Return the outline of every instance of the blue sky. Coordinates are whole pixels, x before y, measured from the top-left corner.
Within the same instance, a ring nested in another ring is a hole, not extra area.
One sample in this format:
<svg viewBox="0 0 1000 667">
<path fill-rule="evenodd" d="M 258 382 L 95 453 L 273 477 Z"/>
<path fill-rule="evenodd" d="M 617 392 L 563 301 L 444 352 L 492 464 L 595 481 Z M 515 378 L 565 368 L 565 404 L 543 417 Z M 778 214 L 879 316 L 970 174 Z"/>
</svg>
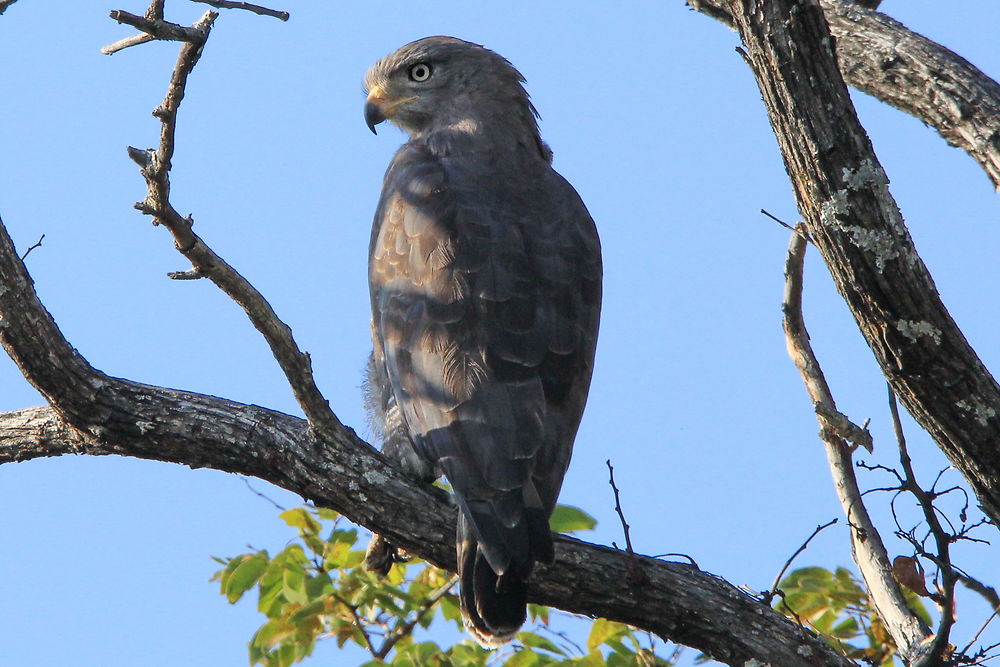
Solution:
<svg viewBox="0 0 1000 667">
<path fill-rule="evenodd" d="M 278 7 L 293 13 L 289 23 L 232 11 L 221 15 L 182 106 L 173 176 L 173 204 L 196 219 L 198 233 L 263 292 L 312 357 L 318 381 L 341 420 L 365 432 L 358 387 L 369 339 L 365 262 L 370 223 L 385 167 L 404 136 L 390 127 L 373 138 L 362 120 L 361 79 L 368 65 L 403 43 L 429 34 L 450 34 L 484 44 L 509 58 L 525 75 L 558 169 L 580 191 L 601 231 L 605 261 L 605 302 L 594 386 L 561 498 L 598 517 L 595 542 L 622 541 L 603 461 L 612 458 L 636 549 L 645 553 L 683 552 L 735 584 L 761 590 L 816 525 L 840 516 L 807 395 L 784 350 L 779 310 L 787 232 L 758 213 L 761 207 L 793 223 L 796 206 L 752 76 L 738 54 L 736 33 L 675 1 L 611 3 L 315 2 L 284 0 Z M 143 13 L 143 2 L 113 5 L 74 0 L 21 0 L 0 17 L 3 122 L 0 126 L 0 214 L 21 249 L 47 236 L 27 262 L 40 295 L 70 341 L 97 367 L 113 375 L 299 412 L 266 346 L 239 309 L 206 281 L 172 282 L 164 274 L 188 268 L 166 234 L 132 209 L 145 187 L 124 148 L 154 145 L 159 127 L 149 112 L 162 98 L 178 45 L 156 43 L 103 57 L 98 48 L 131 33 L 106 17 L 111 8 Z M 233 475 L 141 461 L 80 456 L 1 466 L 0 603 L 6 664 L 35 666 L 246 665 L 245 643 L 261 620 L 251 599 L 231 608 L 207 581 L 215 567 L 209 556 L 235 555 L 252 546 L 279 550 L 291 536 L 270 506 Z M 975 163 L 920 123 L 856 92 L 854 98 L 916 243 L 955 319 L 990 368 L 1000 363 L 996 307 L 1000 229 L 997 195 Z M 882 378 L 815 252 L 807 258 L 805 316 L 840 409 L 858 421 L 871 417 L 878 462 L 892 464 L 894 451 Z M 990 0 L 888 2 L 886 12 L 955 50 L 994 77 L 1000 76 L 1000 6 Z M 795 564 L 833 567 L 851 563 L 845 527 L 823 532 Z M 36 405 L 41 400 L 5 357 L 0 360 L 0 411 Z M 926 480 L 947 464 L 925 434 L 909 425 L 910 448 Z M 957 563 L 984 577 L 996 572 L 997 550 L 959 545 Z M 979 599 L 964 600 L 955 643 L 963 644 L 988 613 Z M 206 6 L 172 0 L 168 18 L 190 24 Z M 309 665 L 359 662 L 325 645 Z M 253 485 L 287 507 L 300 500 L 260 481 Z M 885 497 L 875 496 L 872 509 L 891 537 Z M 886 479 L 862 475 L 863 486 L 881 486 Z M 1000 642 L 997 624 L 983 638 Z M 889 538 L 892 553 L 910 552 Z"/>
</svg>

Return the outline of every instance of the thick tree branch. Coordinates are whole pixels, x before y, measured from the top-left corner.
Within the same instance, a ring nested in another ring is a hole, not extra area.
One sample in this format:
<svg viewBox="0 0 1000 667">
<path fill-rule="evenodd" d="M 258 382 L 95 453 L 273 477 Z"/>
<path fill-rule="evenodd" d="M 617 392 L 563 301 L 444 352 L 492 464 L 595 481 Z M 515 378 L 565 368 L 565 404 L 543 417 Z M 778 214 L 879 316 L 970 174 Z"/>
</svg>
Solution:
<svg viewBox="0 0 1000 667">
<path fill-rule="evenodd" d="M 0 415 L 0 463 L 63 454 L 124 455 L 206 467 L 258 477 L 334 509 L 403 548 L 445 568 L 454 570 L 455 509 L 432 488 L 416 486 L 343 426 L 319 440 L 304 420 L 262 408 L 192 393 L 148 386 L 108 376 L 90 366 L 65 340 L 35 295 L 30 279 L 4 229 L 0 225 L 0 341 L 31 382 L 47 397 L 53 408 L 34 408 Z M 601 616 L 628 623 L 706 652 L 726 664 L 742 665 L 751 660 L 790 667 L 824 665 L 844 667 L 852 664 L 815 636 L 729 584 L 688 564 L 673 564 L 559 536 L 555 563 L 536 572 L 528 595 L 532 601 L 591 616 Z M 643 587 L 629 585 L 636 567 L 642 572 Z"/>
<path fill-rule="evenodd" d="M 924 653 L 924 642 L 932 633 L 908 607 L 903 591 L 892 575 L 892 564 L 878 531 L 867 511 L 854 472 L 852 452 L 840 431 L 825 415 L 831 413 L 839 414 L 828 384 L 812 349 L 802 314 L 802 279 L 804 258 L 807 244 L 804 236 L 796 230 L 792 235 L 785 268 L 785 289 L 782 307 L 784 328 L 788 352 L 799 371 L 814 405 L 821 428 L 820 432 L 837 495 L 849 523 L 853 556 L 876 610 L 888 629 L 902 657 L 909 664 Z"/>
<path fill-rule="evenodd" d="M 1000 448 L 1000 388 L 971 348 L 942 303 L 926 267 L 917 254 L 898 209 L 887 188 L 886 177 L 859 122 L 839 72 L 823 14 L 816 1 L 780 0 L 766 3 L 732 0 L 737 24 L 781 150 L 807 228 L 891 386 L 918 422 L 927 430 L 969 482 L 986 513 L 1000 526 Z"/>
<path fill-rule="evenodd" d="M 834 38 L 843 77 L 848 84 L 915 117 L 934 128 L 949 144 L 961 148 L 979 163 L 996 188 L 1000 189 L 1000 85 L 965 59 L 946 48 L 912 31 L 888 16 L 842 0 L 819 0 Z M 731 26 L 735 25 L 726 0 L 686 0 L 689 6 Z"/>
</svg>

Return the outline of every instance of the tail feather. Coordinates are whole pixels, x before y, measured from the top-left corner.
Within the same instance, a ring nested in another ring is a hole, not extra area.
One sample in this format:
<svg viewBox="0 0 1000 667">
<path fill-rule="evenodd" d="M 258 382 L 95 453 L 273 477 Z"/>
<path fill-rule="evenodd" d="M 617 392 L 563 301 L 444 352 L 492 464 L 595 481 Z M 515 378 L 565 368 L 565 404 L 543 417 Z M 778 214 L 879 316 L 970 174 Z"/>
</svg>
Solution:
<svg viewBox="0 0 1000 667">
<path fill-rule="evenodd" d="M 459 513 L 457 544 L 460 584 L 460 599 L 464 625 L 471 635 L 484 647 L 494 648 L 510 641 L 523 624 L 526 618 L 527 590 L 526 580 L 531 571 L 509 571 L 501 577 L 496 574 L 488 562 L 464 513 Z"/>
</svg>

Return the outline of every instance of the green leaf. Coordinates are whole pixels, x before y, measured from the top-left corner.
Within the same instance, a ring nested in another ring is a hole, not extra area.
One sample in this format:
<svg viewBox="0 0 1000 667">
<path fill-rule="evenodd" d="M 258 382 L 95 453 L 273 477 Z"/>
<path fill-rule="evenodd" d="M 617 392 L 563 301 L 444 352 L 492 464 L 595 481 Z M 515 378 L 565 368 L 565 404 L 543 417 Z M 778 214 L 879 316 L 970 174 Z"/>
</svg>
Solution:
<svg viewBox="0 0 1000 667">
<path fill-rule="evenodd" d="M 321 507 L 317 507 L 315 510 L 316 515 L 320 520 L 327 521 L 336 521 L 340 517 L 339 513 L 334 510 L 327 508 Z"/>
<path fill-rule="evenodd" d="M 587 640 L 587 647 L 589 652 L 594 652 L 602 645 L 611 639 L 615 639 L 620 637 L 628 632 L 628 626 L 624 624 L 608 620 L 604 618 L 598 618 L 594 622 Z"/>
<path fill-rule="evenodd" d="M 525 648 L 516 653 L 504 663 L 504 667 L 538 667 L 543 664 L 543 660 L 541 656 L 529 648 Z"/>
<path fill-rule="evenodd" d="M 284 511 L 279 516 L 284 520 L 287 525 L 298 529 L 304 534 L 318 534 L 321 528 L 319 523 L 309 512 L 305 507 L 299 507 Z"/>
<path fill-rule="evenodd" d="M 568 533 L 584 530 L 591 530 L 595 528 L 597 522 L 594 518 L 577 507 L 566 505 L 557 505 L 549 521 L 551 530 L 555 532 Z"/>
<path fill-rule="evenodd" d="M 289 602 L 304 604 L 308 601 L 305 586 L 305 575 L 299 568 L 287 567 L 282 574 L 282 593 Z"/>
<path fill-rule="evenodd" d="M 226 573 L 220 577 L 221 591 L 230 603 L 234 603 L 241 598 L 244 593 L 256 584 L 268 565 L 268 558 L 266 552 L 258 552 L 254 554 L 247 554 L 232 560 L 227 568 Z M 235 563 L 234 567 L 230 568 Z"/>
<path fill-rule="evenodd" d="M 521 632 L 517 634 L 517 638 L 525 647 L 537 648 L 557 655 L 566 656 L 566 652 L 551 641 L 537 634 L 529 632 Z"/>
</svg>

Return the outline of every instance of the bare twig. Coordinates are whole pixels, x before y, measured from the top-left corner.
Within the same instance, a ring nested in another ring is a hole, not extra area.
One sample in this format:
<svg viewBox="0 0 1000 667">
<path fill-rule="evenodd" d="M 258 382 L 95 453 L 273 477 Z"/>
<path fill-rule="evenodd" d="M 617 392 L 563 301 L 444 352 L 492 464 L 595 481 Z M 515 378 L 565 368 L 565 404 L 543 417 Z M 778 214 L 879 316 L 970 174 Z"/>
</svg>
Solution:
<svg viewBox="0 0 1000 667">
<path fill-rule="evenodd" d="M 968 652 L 976 642 L 992 621 L 1000 615 L 1000 605 L 995 605 L 993 613 L 986 619 L 966 646 L 961 650 L 961 655 L 968 655 Z"/>
<path fill-rule="evenodd" d="M 240 479 L 244 482 L 245 486 L 255 495 L 266 501 L 272 505 L 277 509 L 284 512 L 287 509 L 265 494 L 254 488 L 251 484 L 249 479 L 244 475 L 239 475 Z"/>
<path fill-rule="evenodd" d="M 385 658 L 398 641 L 411 634 L 416 626 L 421 620 L 434 606 L 444 596 L 458 583 L 459 577 L 455 574 L 444 584 L 429 595 L 410 620 L 404 623 L 400 620 L 389 634 L 380 648 L 377 652 L 373 652 L 373 656 L 380 660 Z"/>
<path fill-rule="evenodd" d="M 2 15 L 10 6 L 14 4 L 17 0 L 0 0 L 0 15 Z"/>
<path fill-rule="evenodd" d="M 804 227 L 791 225 L 780 219 L 762 208 L 759 212 L 771 219 L 787 229 L 803 236 L 807 241 L 812 242 L 812 240 L 809 236 Z"/>
<path fill-rule="evenodd" d="M 839 519 L 835 518 L 830 521 L 822 525 L 818 525 L 807 539 L 803 543 L 787 560 L 775 578 L 769 590 L 764 592 L 762 596 L 763 600 L 770 606 L 781 581 L 794 559 L 807 548 L 809 543 L 823 530 L 837 523 Z"/>
<path fill-rule="evenodd" d="M 45 236 L 44 232 L 35 244 L 27 248 L 25 252 L 21 256 L 21 261 L 24 261 L 31 252 L 35 249 L 41 246 Z"/>
<path fill-rule="evenodd" d="M 784 327 L 788 352 L 799 371 L 814 405 L 823 407 L 816 410 L 821 427 L 820 436 L 823 441 L 836 492 L 850 525 L 853 555 L 876 609 L 904 656 L 922 655 L 921 644 L 931 632 L 908 607 L 902 590 L 891 574 L 891 562 L 881 538 L 864 505 L 852 465 L 851 450 L 824 414 L 836 414 L 836 405 L 818 361 L 813 353 L 802 315 L 802 279 L 804 259 L 807 243 L 800 234 L 792 233 L 785 268 L 785 292 L 782 306 Z"/>
<path fill-rule="evenodd" d="M 146 33 L 141 33 L 130 36 L 101 48 L 101 54 L 110 55 L 127 48 L 155 40 L 156 38 Z"/>
<path fill-rule="evenodd" d="M 174 153 L 177 113 L 184 96 L 188 77 L 198 61 L 218 12 L 209 11 L 185 32 L 198 38 L 182 46 L 164 100 L 152 113 L 161 121 L 160 146 L 154 150 L 128 149 L 129 157 L 139 165 L 147 185 L 147 199 L 134 205 L 137 209 L 153 218 L 153 223 L 165 226 L 173 236 L 176 248 L 192 263 L 192 271 L 171 273 L 173 279 L 190 279 L 205 276 L 242 307 L 255 327 L 262 333 L 284 373 L 299 404 L 313 428 L 326 437 L 337 432 L 342 426 L 316 385 L 309 356 L 298 348 L 290 328 L 280 320 L 266 299 L 241 275 L 202 241 L 192 230 L 193 220 L 191 216 L 180 216 L 170 201 L 170 171 Z"/>
<path fill-rule="evenodd" d="M 916 480 L 910 457 L 908 453 L 895 395 L 891 387 L 887 385 L 889 405 L 895 434 L 899 450 L 899 456 L 904 478 L 903 488 L 911 493 L 916 499 L 921 508 L 926 522 L 934 538 L 937 554 L 936 562 L 941 578 L 941 589 L 943 593 L 939 602 L 942 608 L 941 615 L 936 634 L 926 654 L 929 664 L 936 664 L 934 661 L 942 658 L 949 645 L 949 635 L 954 622 L 954 590 L 958 577 L 950 561 L 950 547 L 953 536 L 942 527 L 933 503 L 934 496 L 921 488 Z"/>
<path fill-rule="evenodd" d="M 283 21 L 287 21 L 290 16 L 289 12 L 271 9 L 250 3 L 227 0 L 193 0 L 193 1 L 209 5 L 216 8 L 231 9 L 240 9 L 252 12 L 256 14 L 277 18 Z"/>
<path fill-rule="evenodd" d="M 375 648 L 365 623 L 358 613 L 356 606 L 351 604 L 338 594 L 333 594 L 333 597 L 350 612 L 354 625 L 362 635 L 365 641 L 366 647 L 371 655 L 376 658 L 380 658 Z"/>
<path fill-rule="evenodd" d="M 138 16 L 122 10 L 114 10 L 108 15 L 115 21 L 132 26 L 156 39 L 178 41 L 203 44 L 207 35 L 207 31 L 210 27 L 211 21 L 204 25 L 204 18 L 190 28 L 160 19 L 151 19 L 145 16 Z M 212 20 L 218 15 L 214 12 L 208 12 L 213 15 Z"/>
<path fill-rule="evenodd" d="M 615 509 L 622 525 L 626 544 L 626 550 L 628 554 L 634 554 L 630 537 L 630 527 L 625 518 L 620 502 L 620 493 L 615 483 L 614 476 L 614 470 L 609 458 L 606 462 L 609 472 L 609 483 L 613 490 L 615 501 Z"/>
</svg>

